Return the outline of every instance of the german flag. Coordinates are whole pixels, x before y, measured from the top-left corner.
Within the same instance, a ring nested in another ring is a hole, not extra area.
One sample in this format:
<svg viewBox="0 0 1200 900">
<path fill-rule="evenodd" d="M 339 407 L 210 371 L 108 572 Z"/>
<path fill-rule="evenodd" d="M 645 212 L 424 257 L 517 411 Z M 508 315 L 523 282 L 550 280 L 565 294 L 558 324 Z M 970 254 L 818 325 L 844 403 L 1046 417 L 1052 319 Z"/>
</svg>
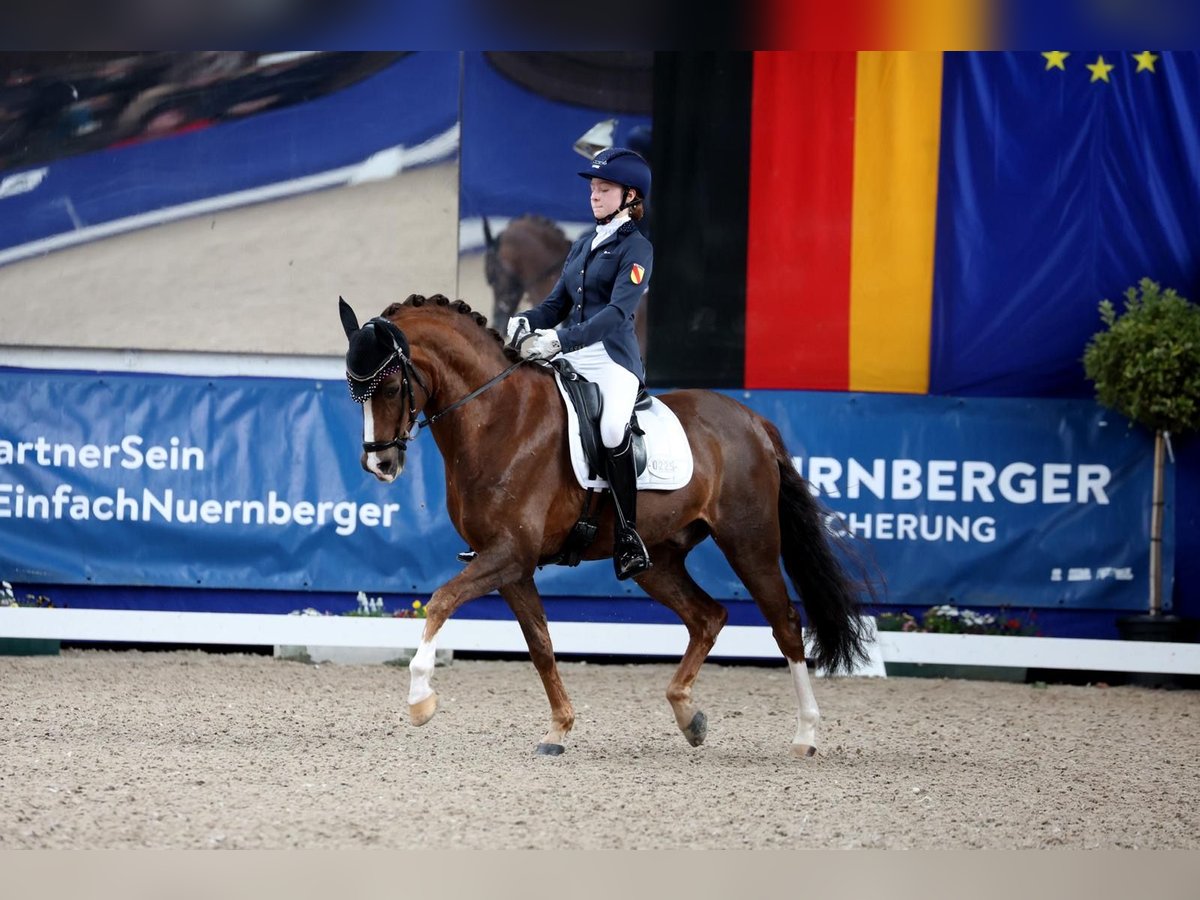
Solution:
<svg viewBox="0 0 1200 900">
<path fill-rule="evenodd" d="M 984 395 L 1065 396 L 1089 394 L 1079 360 L 1089 336 L 1101 327 L 1096 305 L 1149 275 L 1193 298 L 1200 287 L 1200 143 L 1200 53 L 1078 51 L 1011 52 L 758 52 L 754 54 L 746 274 L 745 387 Z"/>
</svg>

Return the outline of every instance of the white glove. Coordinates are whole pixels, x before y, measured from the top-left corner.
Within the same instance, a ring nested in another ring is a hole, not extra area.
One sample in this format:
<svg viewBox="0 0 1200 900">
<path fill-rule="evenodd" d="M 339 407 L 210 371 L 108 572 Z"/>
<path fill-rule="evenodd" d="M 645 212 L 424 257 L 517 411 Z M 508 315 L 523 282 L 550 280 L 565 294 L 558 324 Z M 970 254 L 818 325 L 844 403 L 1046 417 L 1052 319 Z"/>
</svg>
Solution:
<svg viewBox="0 0 1200 900">
<path fill-rule="evenodd" d="M 523 316 L 512 316 L 507 323 L 506 344 L 513 344 L 514 338 L 520 335 L 530 333 L 532 329 L 527 318 Z"/>
<path fill-rule="evenodd" d="M 561 345 L 555 331 L 551 329 L 539 329 L 521 341 L 518 350 L 520 356 L 525 359 L 530 360 L 548 359 L 561 352 Z"/>
</svg>

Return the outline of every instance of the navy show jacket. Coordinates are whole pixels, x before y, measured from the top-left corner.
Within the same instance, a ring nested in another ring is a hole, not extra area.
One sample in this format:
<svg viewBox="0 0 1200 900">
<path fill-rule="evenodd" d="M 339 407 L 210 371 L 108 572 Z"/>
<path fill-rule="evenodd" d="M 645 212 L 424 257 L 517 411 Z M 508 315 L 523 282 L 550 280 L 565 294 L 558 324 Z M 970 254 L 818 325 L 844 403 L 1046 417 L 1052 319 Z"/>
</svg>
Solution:
<svg viewBox="0 0 1200 900">
<path fill-rule="evenodd" d="M 555 328 L 563 352 L 571 352 L 601 341 L 610 357 L 644 382 L 644 371 L 634 327 L 634 319 L 638 304 L 648 285 L 653 265 L 653 246 L 638 230 L 634 222 L 627 221 L 593 249 L 594 232 L 585 233 L 571 246 L 561 275 L 545 300 L 530 311 L 516 314 L 527 318 L 532 329 Z"/>
</svg>

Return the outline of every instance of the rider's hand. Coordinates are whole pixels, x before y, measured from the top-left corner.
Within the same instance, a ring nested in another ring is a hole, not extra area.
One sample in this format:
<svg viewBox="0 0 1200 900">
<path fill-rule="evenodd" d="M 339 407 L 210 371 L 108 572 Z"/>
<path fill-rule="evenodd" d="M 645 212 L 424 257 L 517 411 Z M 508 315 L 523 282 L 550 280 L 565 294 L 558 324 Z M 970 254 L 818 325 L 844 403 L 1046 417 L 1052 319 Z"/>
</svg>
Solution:
<svg viewBox="0 0 1200 900">
<path fill-rule="evenodd" d="M 515 345 L 515 340 L 519 338 L 521 335 L 530 333 L 532 329 L 527 318 L 523 316 L 514 316 L 509 319 L 507 326 L 506 343 L 510 345 Z"/>
<path fill-rule="evenodd" d="M 561 352 L 561 345 L 555 331 L 551 329 L 539 329 L 530 336 L 521 341 L 518 350 L 521 357 L 528 360 L 548 359 Z"/>
</svg>

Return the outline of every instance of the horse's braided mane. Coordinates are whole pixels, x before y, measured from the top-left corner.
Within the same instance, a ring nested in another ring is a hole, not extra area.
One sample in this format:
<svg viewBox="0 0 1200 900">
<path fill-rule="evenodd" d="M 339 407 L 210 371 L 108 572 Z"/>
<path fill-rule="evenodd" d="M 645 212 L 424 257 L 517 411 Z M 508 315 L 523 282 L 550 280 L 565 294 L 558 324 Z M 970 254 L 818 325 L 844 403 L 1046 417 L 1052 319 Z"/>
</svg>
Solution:
<svg viewBox="0 0 1200 900">
<path fill-rule="evenodd" d="M 470 317 L 479 327 L 483 329 L 504 349 L 505 355 L 512 359 L 516 359 L 516 352 L 504 346 L 504 339 L 497 330 L 488 326 L 487 318 L 481 314 L 473 310 L 467 302 L 461 299 L 452 301 L 444 295 L 436 294 L 429 297 L 412 293 L 401 303 L 392 303 L 382 312 L 382 316 L 389 319 L 405 306 L 417 308 L 430 304 L 441 307 L 449 307 L 459 313 Z"/>
</svg>

